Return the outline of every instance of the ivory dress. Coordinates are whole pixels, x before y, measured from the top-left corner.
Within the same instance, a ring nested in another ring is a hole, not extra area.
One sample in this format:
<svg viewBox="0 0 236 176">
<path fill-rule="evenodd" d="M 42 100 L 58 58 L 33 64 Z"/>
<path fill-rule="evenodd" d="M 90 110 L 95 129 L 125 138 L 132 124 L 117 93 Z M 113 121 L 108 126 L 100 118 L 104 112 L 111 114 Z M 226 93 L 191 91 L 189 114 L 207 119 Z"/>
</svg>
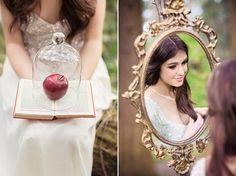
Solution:
<svg viewBox="0 0 236 176">
<path fill-rule="evenodd" d="M 147 112 L 149 118 L 154 128 L 164 137 L 169 140 L 173 141 L 177 141 L 181 140 L 186 130 L 186 125 L 182 124 L 177 124 L 172 122 L 167 119 L 161 108 L 152 98 L 147 95 L 144 96 L 145 101 L 145 105 Z"/>
<path fill-rule="evenodd" d="M 3 69 L 3 73 L 0 79 L 0 175 L 3 176 L 87 176 L 91 175 L 92 165 L 93 146 L 95 137 L 96 125 L 102 114 L 102 110 L 108 108 L 111 101 L 111 88 L 108 73 L 105 64 L 101 58 L 95 72 L 92 78 L 92 82 L 94 97 L 94 101 L 96 112 L 96 118 L 92 119 L 63 119 L 50 121 L 13 119 L 13 107 L 15 99 L 18 80 L 17 76 L 6 58 Z M 29 14 L 29 23 L 27 27 L 22 25 L 21 30 L 26 48 L 33 60 L 38 49 L 51 42 L 53 32 L 62 32 L 67 36 L 69 29 L 66 21 L 58 22 L 54 24 L 49 23 L 38 16 L 34 13 Z M 83 45 L 83 35 L 79 34 L 73 39 L 72 44 L 75 48 L 80 49 Z"/>
</svg>

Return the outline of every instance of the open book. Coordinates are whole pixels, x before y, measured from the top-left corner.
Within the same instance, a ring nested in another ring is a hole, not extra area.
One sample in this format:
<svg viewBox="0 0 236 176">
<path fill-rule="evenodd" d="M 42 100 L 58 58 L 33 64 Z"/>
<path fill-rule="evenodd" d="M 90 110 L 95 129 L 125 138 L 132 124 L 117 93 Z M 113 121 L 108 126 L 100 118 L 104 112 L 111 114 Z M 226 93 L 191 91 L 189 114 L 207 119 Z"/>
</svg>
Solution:
<svg viewBox="0 0 236 176">
<path fill-rule="evenodd" d="M 19 82 L 17 92 L 15 105 L 14 112 L 14 118 L 32 119 L 51 120 L 57 118 L 94 118 L 95 116 L 93 97 L 91 84 L 89 80 L 81 80 L 80 84 L 77 83 L 78 87 L 76 87 L 77 94 L 78 96 L 71 95 L 68 91 L 65 96 L 57 101 L 53 101 L 47 98 L 46 94 L 42 93 L 38 99 L 33 98 L 33 84 L 32 80 L 20 79 Z M 75 84 L 69 82 L 70 87 Z M 41 104 L 37 102 L 38 100 Z M 40 105 L 43 104 L 43 106 Z"/>
</svg>

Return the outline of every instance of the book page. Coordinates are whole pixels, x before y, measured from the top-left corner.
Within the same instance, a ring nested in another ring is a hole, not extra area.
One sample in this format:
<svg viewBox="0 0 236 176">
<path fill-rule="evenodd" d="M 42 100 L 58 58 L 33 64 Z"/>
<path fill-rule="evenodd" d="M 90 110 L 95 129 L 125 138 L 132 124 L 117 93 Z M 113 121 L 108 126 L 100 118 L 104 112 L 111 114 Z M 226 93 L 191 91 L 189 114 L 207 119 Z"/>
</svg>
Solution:
<svg viewBox="0 0 236 176">
<path fill-rule="evenodd" d="M 19 83 L 18 91 L 17 96 L 15 108 L 15 115 L 16 117 L 27 118 L 29 115 L 31 119 L 32 118 L 37 118 L 43 116 L 49 116 L 47 117 L 53 116 L 53 102 L 46 97 L 46 95 L 44 95 L 40 96 L 40 99 L 35 100 L 33 97 L 33 87 L 32 80 L 21 79 Z M 39 105 L 43 103 L 43 107 Z M 37 101 L 41 101 L 39 102 L 41 103 L 37 102 Z"/>
<path fill-rule="evenodd" d="M 56 109 L 55 114 L 55 116 L 59 117 L 63 117 L 63 116 L 67 117 L 86 116 L 95 116 L 93 100 L 91 85 L 90 81 L 86 80 L 82 80 L 80 83 L 80 85 L 78 81 L 69 83 L 71 87 L 70 92 L 69 92 L 61 99 L 55 102 Z M 66 108 L 65 109 L 65 104 L 70 105 Z"/>
</svg>

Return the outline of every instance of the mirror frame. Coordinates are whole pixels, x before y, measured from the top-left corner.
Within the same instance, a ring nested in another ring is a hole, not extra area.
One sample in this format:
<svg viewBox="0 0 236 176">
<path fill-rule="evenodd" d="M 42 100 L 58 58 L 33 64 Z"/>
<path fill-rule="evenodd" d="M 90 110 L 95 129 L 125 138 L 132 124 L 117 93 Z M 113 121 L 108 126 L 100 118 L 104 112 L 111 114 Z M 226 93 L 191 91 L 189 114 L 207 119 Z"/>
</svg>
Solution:
<svg viewBox="0 0 236 176">
<path fill-rule="evenodd" d="M 207 134 L 202 138 L 199 137 L 207 130 L 208 118 L 205 121 L 199 130 L 190 138 L 180 141 L 170 141 L 165 138 L 154 128 L 147 115 L 144 100 L 144 84 L 146 69 L 151 55 L 165 37 L 172 33 L 177 33 L 182 32 L 186 33 L 195 39 L 200 45 L 205 52 L 211 70 L 215 68 L 220 62 L 220 58 L 215 56 L 215 49 L 217 42 L 217 36 L 213 29 L 207 25 L 204 19 L 198 16 L 192 21 L 187 16 L 192 12 L 184 6 L 184 0 L 166 0 L 160 16 L 165 19 L 158 23 L 154 20 L 149 22 L 148 31 L 143 31 L 136 39 L 134 43 L 138 59 L 138 64 L 133 66 L 132 67 L 135 77 L 129 86 L 127 91 L 122 94 L 123 97 L 128 99 L 131 103 L 138 111 L 136 115 L 136 122 L 141 123 L 144 127 L 142 137 L 141 136 L 143 145 L 155 155 L 157 159 L 163 159 L 167 156 L 171 156 L 171 160 L 167 163 L 169 167 L 173 167 L 176 172 L 181 175 L 188 173 L 191 165 L 195 160 L 192 154 L 195 148 L 200 153 L 204 151 L 209 141 L 209 135 Z M 145 47 L 148 39 L 152 37 L 157 37 L 154 41 L 149 50 L 147 52 Z M 158 144 L 154 143 L 152 137 L 153 135 L 164 144 Z M 204 34 L 208 41 L 204 41 L 199 34 Z M 158 6 L 154 1 L 153 3 Z"/>
</svg>

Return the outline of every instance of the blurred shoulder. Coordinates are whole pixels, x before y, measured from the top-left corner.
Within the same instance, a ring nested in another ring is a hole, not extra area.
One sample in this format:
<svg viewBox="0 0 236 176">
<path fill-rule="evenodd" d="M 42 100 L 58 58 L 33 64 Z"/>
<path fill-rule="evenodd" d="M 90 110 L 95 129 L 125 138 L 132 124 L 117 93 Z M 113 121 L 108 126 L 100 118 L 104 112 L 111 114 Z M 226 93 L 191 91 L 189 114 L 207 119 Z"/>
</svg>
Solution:
<svg viewBox="0 0 236 176">
<path fill-rule="evenodd" d="M 202 158 L 197 161 L 196 162 L 193 167 L 191 172 L 191 176 L 205 176 L 206 172 L 205 174 L 206 170 L 206 158 Z"/>
</svg>

